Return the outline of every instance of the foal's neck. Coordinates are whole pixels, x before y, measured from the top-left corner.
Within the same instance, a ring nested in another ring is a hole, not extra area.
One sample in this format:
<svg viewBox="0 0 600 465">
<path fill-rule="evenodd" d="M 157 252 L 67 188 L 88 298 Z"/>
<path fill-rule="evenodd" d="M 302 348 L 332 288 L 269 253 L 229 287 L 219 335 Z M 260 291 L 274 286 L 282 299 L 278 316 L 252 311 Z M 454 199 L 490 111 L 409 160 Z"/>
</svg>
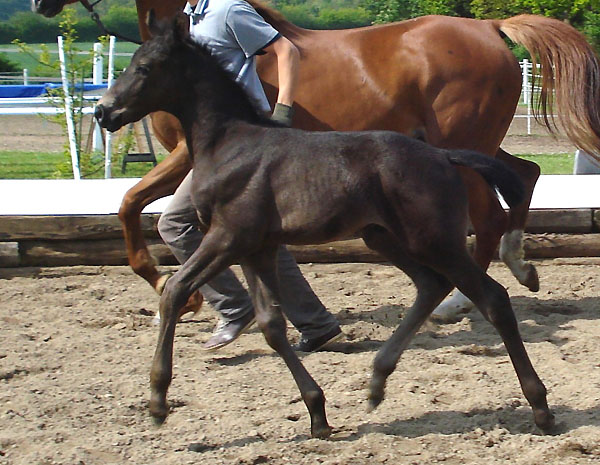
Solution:
<svg viewBox="0 0 600 465">
<path fill-rule="evenodd" d="M 220 70 L 213 73 L 209 70 L 204 69 L 196 73 L 191 74 L 201 77 L 195 81 L 188 80 L 189 84 L 186 88 L 186 98 L 174 114 L 178 117 L 184 129 L 188 145 L 195 155 L 209 153 L 222 137 L 226 136 L 227 129 L 236 123 L 241 122 L 258 125 L 269 124 L 267 119 L 257 111 L 251 102 L 249 97 L 243 89 Z"/>
</svg>

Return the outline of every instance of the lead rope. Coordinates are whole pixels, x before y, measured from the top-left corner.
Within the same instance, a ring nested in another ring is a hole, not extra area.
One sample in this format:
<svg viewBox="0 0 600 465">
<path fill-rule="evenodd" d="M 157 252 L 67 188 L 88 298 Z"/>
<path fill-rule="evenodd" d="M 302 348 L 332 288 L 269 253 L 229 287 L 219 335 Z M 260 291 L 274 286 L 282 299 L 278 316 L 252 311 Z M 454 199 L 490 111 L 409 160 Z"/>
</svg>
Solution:
<svg viewBox="0 0 600 465">
<path fill-rule="evenodd" d="M 95 22 L 100 30 L 105 34 L 114 36 L 121 40 L 127 41 L 140 45 L 141 41 L 127 37 L 118 33 L 108 30 L 104 25 L 101 20 L 97 12 L 93 11 L 95 6 L 103 0 L 97 0 L 91 4 L 86 0 L 80 0 L 80 2 L 86 9 L 90 14 L 91 19 Z"/>
</svg>

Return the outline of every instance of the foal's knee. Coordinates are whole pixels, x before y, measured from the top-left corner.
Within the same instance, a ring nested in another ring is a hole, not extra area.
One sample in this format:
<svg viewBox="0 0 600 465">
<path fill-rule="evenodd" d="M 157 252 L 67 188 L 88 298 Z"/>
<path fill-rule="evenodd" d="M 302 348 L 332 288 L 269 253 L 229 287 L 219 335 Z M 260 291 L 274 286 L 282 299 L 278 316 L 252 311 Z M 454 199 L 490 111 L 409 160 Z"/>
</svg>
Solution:
<svg viewBox="0 0 600 465">
<path fill-rule="evenodd" d="M 257 312 L 256 319 L 257 319 L 257 323 L 270 347 L 279 352 L 287 340 L 286 333 L 286 323 L 279 306 L 272 306 L 269 312 Z"/>
<path fill-rule="evenodd" d="M 161 295 L 160 306 L 161 310 L 163 309 L 168 312 L 172 311 L 176 311 L 182 308 L 187 302 L 191 293 L 188 287 L 174 276 L 167 280 L 164 286 L 164 289 Z"/>
</svg>

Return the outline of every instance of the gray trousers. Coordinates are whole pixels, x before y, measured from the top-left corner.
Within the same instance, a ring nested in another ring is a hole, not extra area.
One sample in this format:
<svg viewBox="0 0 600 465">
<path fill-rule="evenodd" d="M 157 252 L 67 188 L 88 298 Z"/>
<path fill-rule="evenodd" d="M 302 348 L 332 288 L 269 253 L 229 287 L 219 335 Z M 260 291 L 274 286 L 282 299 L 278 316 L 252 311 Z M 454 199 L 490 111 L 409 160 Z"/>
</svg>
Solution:
<svg viewBox="0 0 600 465">
<path fill-rule="evenodd" d="M 326 309 L 307 283 L 294 259 L 284 246 L 280 246 L 277 261 L 281 303 L 283 312 L 293 325 L 301 332 L 303 337 L 310 339 L 318 337 L 339 326 L 337 320 Z M 199 246 L 204 234 L 198 229 L 199 221 L 196 211 L 192 205 L 191 198 L 192 174 L 191 170 L 176 191 L 172 199 L 160 217 L 158 224 L 159 233 L 178 261 L 183 264 Z M 249 295 L 232 271 L 228 268 L 199 289 L 214 309 L 218 311 L 223 319 L 230 321 L 241 317 L 254 310 Z"/>
</svg>

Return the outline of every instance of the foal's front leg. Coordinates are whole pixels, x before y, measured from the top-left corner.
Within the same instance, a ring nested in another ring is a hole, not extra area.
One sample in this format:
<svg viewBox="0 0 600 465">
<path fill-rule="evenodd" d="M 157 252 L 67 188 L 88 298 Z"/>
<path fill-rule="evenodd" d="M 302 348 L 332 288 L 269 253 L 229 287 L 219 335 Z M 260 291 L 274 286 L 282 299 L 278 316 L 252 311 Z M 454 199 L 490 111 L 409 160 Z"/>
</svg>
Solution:
<svg viewBox="0 0 600 465">
<path fill-rule="evenodd" d="M 228 238 L 224 231 L 211 229 L 205 236 L 200 246 L 175 275 L 167 281 L 159 306 L 160 318 L 159 336 L 150 374 L 151 395 L 150 402 L 150 412 L 155 421 L 160 424 L 165 420 L 169 412 L 166 396 L 172 377 L 172 368 L 173 346 L 175 330 L 180 311 L 194 291 L 233 263 L 231 251 L 227 246 Z"/>
<path fill-rule="evenodd" d="M 247 279 L 254 305 L 257 323 L 262 331 L 267 342 L 283 359 L 290 370 L 294 378 L 309 412 L 311 420 L 311 436 L 317 438 L 325 438 L 329 436 L 332 430 L 327 421 L 325 410 L 325 398 L 322 390 L 303 365 L 289 343 L 286 334 L 286 323 L 279 304 L 279 292 L 276 265 L 277 248 L 248 258 L 242 263 L 242 268 Z"/>
</svg>

